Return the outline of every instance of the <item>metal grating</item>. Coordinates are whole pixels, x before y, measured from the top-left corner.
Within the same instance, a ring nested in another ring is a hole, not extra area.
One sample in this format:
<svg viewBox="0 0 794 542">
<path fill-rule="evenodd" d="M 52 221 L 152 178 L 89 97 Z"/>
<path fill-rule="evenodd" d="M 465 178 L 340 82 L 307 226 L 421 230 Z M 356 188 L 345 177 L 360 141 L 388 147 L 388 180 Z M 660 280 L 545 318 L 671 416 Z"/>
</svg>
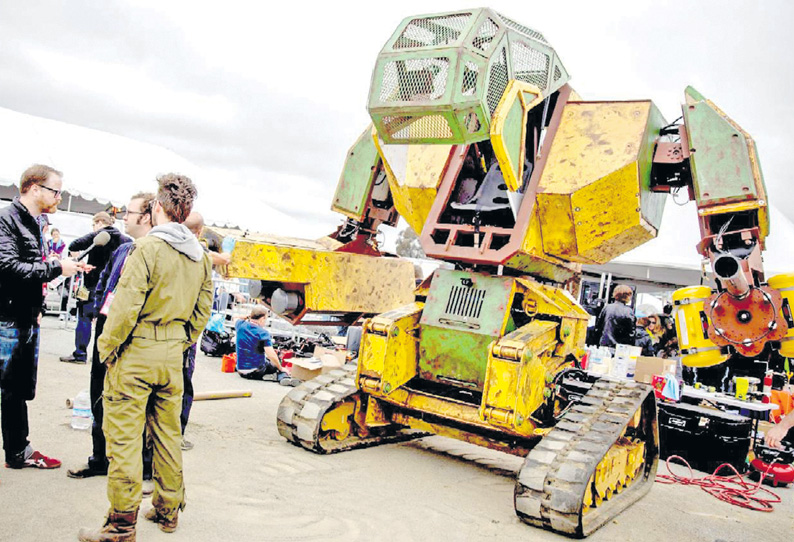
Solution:
<svg viewBox="0 0 794 542">
<path fill-rule="evenodd" d="M 471 13 L 460 13 L 451 15 L 413 19 L 405 28 L 393 45 L 393 49 L 407 49 L 436 46 L 450 45 L 458 40 L 462 32 L 468 25 Z"/>
<path fill-rule="evenodd" d="M 508 28 L 523 34 L 533 39 L 541 42 L 548 45 L 547 41 L 542 34 L 538 32 L 520 24 L 510 19 L 499 13 L 499 16 Z"/>
<path fill-rule="evenodd" d="M 533 84 L 545 92 L 548 84 L 548 78 L 550 67 L 550 59 L 548 55 L 532 48 L 527 44 L 518 40 L 511 40 L 511 53 L 513 64 L 513 69 L 516 79 L 522 81 Z"/>
<path fill-rule="evenodd" d="M 553 81 L 556 82 L 561 78 L 562 74 L 558 66 L 555 66 L 554 70 L 554 74 Z"/>
<path fill-rule="evenodd" d="M 423 58 L 391 61 L 386 64 L 384 68 L 380 94 L 380 102 L 426 102 L 440 99 L 445 94 L 449 67 L 449 59 L 445 57 L 437 58 Z"/>
<path fill-rule="evenodd" d="M 499 27 L 492 19 L 488 18 L 482 24 L 472 42 L 472 45 L 476 48 L 484 52 L 488 50 L 492 43 L 499 29 Z"/>
<path fill-rule="evenodd" d="M 487 91 L 487 100 L 489 111 L 492 117 L 508 83 L 508 73 L 506 48 L 503 46 L 491 65 L 490 70 Z"/>
<path fill-rule="evenodd" d="M 476 94 L 477 86 L 477 80 L 479 72 L 479 66 L 475 63 L 467 60 L 464 65 L 463 78 L 462 76 L 461 94 L 464 96 L 473 96 Z"/>
<path fill-rule="evenodd" d="M 479 318 L 483 304 L 486 290 L 473 287 L 453 286 L 449 296 L 445 311 L 446 315 L 452 315 L 467 318 L 471 318 L 475 319 Z"/>
<path fill-rule="evenodd" d="M 452 131 L 446 119 L 440 115 L 428 115 L 419 117 L 405 116 L 384 116 L 382 120 L 383 126 L 388 134 L 394 139 L 399 139 L 406 140 L 432 138 L 445 139 L 449 139 L 453 137 Z"/>
</svg>

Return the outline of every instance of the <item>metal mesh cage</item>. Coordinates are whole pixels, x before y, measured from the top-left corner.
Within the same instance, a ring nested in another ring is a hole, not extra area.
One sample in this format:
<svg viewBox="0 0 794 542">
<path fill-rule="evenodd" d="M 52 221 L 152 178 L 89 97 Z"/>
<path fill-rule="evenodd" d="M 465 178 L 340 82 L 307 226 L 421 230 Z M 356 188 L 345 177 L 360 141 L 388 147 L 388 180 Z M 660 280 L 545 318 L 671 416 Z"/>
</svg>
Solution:
<svg viewBox="0 0 794 542">
<path fill-rule="evenodd" d="M 461 13 L 450 15 L 413 19 L 405 28 L 393 45 L 393 49 L 407 49 L 434 46 L 449 45 L 458 40 L 461 33 L 468 24 L 472 13 Z"/>
<path fill-rule="evenodd" d="M 538 32 L 520 24 L 510 19 L 499 13 L 499 16 L 505 24 L 508 27 L 515 31 L 523 34 L 529 37 L 545 44 L 549 44 L 548 43 L 542 34 Z"/>
<path fill-rule="evenodd" d="M 558 66 L 555 66 L 554 70 L 554 74 L 553 81 L 556 82 L 562 77 L 562 74 Z"/>
<path fill-rule="evenodd" d="M 440 99 L 445 93 L 448 76 L 449 58 L 419 58 L 415 59 L 399 60 L 388 62 L 384 67 L 380 98 L 380 102 L 426 102 Z"/>
<path fill-rule="evenodd" d="M 382 123 L 388 134 L 395 140 L 401 139 L 408 140 L 433 138 L 444 139 L 448 139 L 453 137 L 452 131 L 446 118 L 440 115 L 417 116 L 419 117 L 407 116 L 383 116 Z"/>
<path fill-rule="evenodd" d="M 550 67 L 550 59 L 548 55 L 532 48 L 524 42 L 517 40 L 511 40 L 511 54 L 512 58 L 514 75 L 516 79 L 522 81 L 535 85 L 541 90 L 545 90 L 547 86 Z"/>
<path fill-rule="evenodd" d="M 479 72 L 479 67 L 476 63 L 469 61 L 465 61 L 461 87 L 461 94 L 464 96 L 475 96 L 477 89 L 477 80 Z"/>
<path fill-rule="evenodd" d="M 487 100 L 489 111 L 492 116 L 504 92 L 509 80 L 508 71 L 506 47 L 503 46 L 495 58 L 490 68 L 487 91 Z"/>
<path fill-rule="evenodd" d="M 488 18 L 482 24 L 472 42 L 472 45 L 476 48 L 484 52 L 488 50 L 492 43 L 499 29 L 499 27 L 492 19 Z"/>
</svg>

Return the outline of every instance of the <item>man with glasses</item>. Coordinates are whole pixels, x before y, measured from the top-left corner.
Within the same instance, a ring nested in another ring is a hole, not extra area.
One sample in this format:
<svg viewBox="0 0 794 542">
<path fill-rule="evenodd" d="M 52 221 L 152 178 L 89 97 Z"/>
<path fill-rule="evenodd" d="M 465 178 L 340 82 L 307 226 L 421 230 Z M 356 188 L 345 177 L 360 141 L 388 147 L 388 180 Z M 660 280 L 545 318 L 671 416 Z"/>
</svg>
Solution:
<svg viewBox="0 0 794 542">
<path fill-rule="evenodd" d="M 99 355 L 97 346 L 98 340 L 94 340 L 90 379 L 90 393 L 93 418 L 92 432 L 93 452 L 85 466 L 67 471 L 68 477 L 80 479 L 107 475 L 108 461 L 106 454 L 106 442 L 102 426 L 104 414 L 102 398 L 106 368 Z M 123 268 L 133 244 L 129 241 L 122 244 L 113 252 L 96 285 L 93 311 L 96 315 L 95 334 L 97 338 L 102 334 L 109 309 L 115 295 L 115 291 Z M 152 207 L 155 196 L 151 193 L 140 192 L 132 196 L 127 206 L 127 211 L 124 216 L 124 226 L 126 234 L 135 239 L 143 238 L 152 228 Z M 152 475 L 151 454 L 145 454 L 144 467 L 144 479 L 150 479 Z"/>
<path fill-rule="evenodd" d="M 34 164 L 22 174 L 19 187 L 20 195 L 10 205 L 0 211 L 0 394 L 0 419 L 6 467 L 16 469 L 28 467 L 46 469 L 59 468 L 61 462 L 33 450 L 28 440 L 29 433 L 27 403 L 35 397 L 37 374 L 40 320 L 43 298 L 42 284 L 62 275 L 68 277 L 83 269 L 85 265 L 68 258 L 46 260 L 43 236 L 37 220 L 42 213 L 54 213 L 61 199 L 62 173 L 48 166 Z"/>
<path fill-rule="evenodd" d="M 114 226 L 114 219 L 106 212 L 99 212 L 93 216 L 93 231 L 71 242 L 69 246 L 69 251 L 74 253 L 86 250 L 92 246 L 97 235 L 101 232 L 106 232 L 110 237 L 109 241 L 101 246 L 94 246 L 88 256 L 87 260 L 88 266 L 83 281 L 83 285 L 86 289 L 87 297 L 78 301 L 77 325 L 75 331 L 75 349 L 71 355 L 59 357 L 62 362 L 81 363 L 86 363 L 88 346 L 91 340 L 92 330 L 92 322 L 97 316 L 94 310 L 95 291 L 100 275 L 109 261 L 111 255 L 122 243 L 131 241 L 128 237 L 122 235 Z"/>
</svg>

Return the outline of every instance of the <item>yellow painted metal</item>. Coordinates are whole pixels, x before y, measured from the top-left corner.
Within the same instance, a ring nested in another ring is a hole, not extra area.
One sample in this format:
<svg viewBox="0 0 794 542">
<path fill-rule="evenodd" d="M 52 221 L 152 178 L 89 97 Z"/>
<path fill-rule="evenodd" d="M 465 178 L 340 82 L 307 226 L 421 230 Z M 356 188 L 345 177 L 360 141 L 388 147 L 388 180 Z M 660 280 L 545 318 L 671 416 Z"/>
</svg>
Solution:
<svg viewBox="0 0 794 542">
<path fill-rule="evenodd" d="M 768 285 L 773 288 L 779 291 L 782 297 L 784 306 L 788 304 L 789 315 L 794 311 L 794 273 L 776 275 L 768 279 Z M 788 332 L 781 341 L 781 345 L 779 351 L 782 356 L 790 358 L 794 358 L 794 326 L 789 325 Z"/>
<path fill-rule="evenodd" d="M 490 130 L 491 142 L 506 184 L 510 191 L 517 192 L 520 188 L 524 170 L 525 154 L 525 147 L 522 143 L 517 163 L 511 158 L 504 136 L 505 125 L 508 115 L 514 107 L 520 107 L 522 112 L 522 125 L 520 141 L 526 141 L 526 121 L 528 113 L 531 109 L 543 103 L 543 97 L 541 91 L 537 86 L 517 80 L 510 80 L 493 115 Z"/>
<path fill-rule="evenodd" d="M 381 313 L 411 302 L 415 285 L 413 263 L 395 258 L 378 258 L 364 255 L 329 251 L 318 243 L 253 234 L 242 237 L 238 232 L 228 271 L 229 276 L 290 284 L 290 289 L 301 288 L 306 308 L 311 311 Z"/>
<path fill-rule="evenodd" d="M 420 233 L 428 217 L 451 154 L 458 147 L 450 145 L 388 145 L 383 143 L 373 129 L 372 137 L 383 163 L 395 207 L 399 213 L 416 233 Z"/>
<path fill-rule="evenodd" d="M 429 422 L 420 415 L 414 415 L 404 412 L 397 412 L 392 417 L 393 422 L 417 430 L 427 432 L 488 448 L 524 458 L 529 452 L 531 448 L 518 445 L 514 442 L 500 441 L 494 438 L 490 438 L 476 433 L 466 431 L 447 425 Z"/>
<path fill-rule="evenodd" d="M 647 169 L 650 135 L 661 117 L 650 101 L 633 102 L 575 102 L 566 105 L 558 132 L 554 139 L 538 188 L 537 200 L 543 248 L 547 254 L 563 259 L 583 263 L 602 264 L 654 237 L 657 231 L 643 215 L 642 198 L 654 198 L 647 188 Z"/>
<path fill-rule="evenodd" d="M 410 304 L 365 321 L 359 357 L 357 380 L 362 391 L 378 399 L 411 410 L 470 425 L 475 428 L 504 431 L 527 439 L 541 436 L 532 415 L 543 403 L 553 376 L 568 364 L 569 353 L 581 358 L 589 316 L 565 290 L 539 283 L 529 278 L 518 278 L 512 281 L 510 300 L 520 294 L 523 311 L 534 320 L 494 341 L 489 351 L 482 402 L 478 405 L 420 392 L 403 386 L 417 374 L 418 342 L 416 335 L 423 305 L 419 303 Z M 506 309 L 502 317 L 501 333 L 505 333 L 511 314 Z"/>
<path fill-rule="evenodd" d="M 374 398 L 370 396 L 367 399 L 367 407 L 365 421 L 365 425 L 370 428 L 375 427 L 391 425 L 392 421 L 387 416 L 380 402 Z"/>
<path fill-rule="evenodd" d="M 328 411 L 323 417 L 321 423 L 321 430 L 325 432 L 329 432 L 334 439 L 339 440 L 343 440 L 349 436 L 351 427 L 351 417 L 356 409 L 356 405 L 355 401 L 345 401 L 335 406 L 332 410 Z"/>
<path fill-rule="evenodd" d="M 545 253 L 537 204 L 533 208 L 528 227 L 522 243 L 521 249 L 504 264 L 508 267 L 541 276 L 562 283 L 581 272 L 581 264 L 565 261 Z"/>
<path fill-rule="evenodd" d="M 621 437 L 607 452 L 597 466 L 585 493 L 584 504 L 587 509 L 596 508 L 628 486 L 641 474 L 645 455 L 645 446 L 642 441 Z"/>
<path fill-rule="evenodd" d="M 418 341 L 417 334 L 419 321 L 424 303 L 412 303 L 377 316 L 367 321 L 364 326 L 359 354 L 358 376 L 369 376 L 379 380 L 379 392 L 389 394 L 407 382 L 417 374 L 418 360 Z"/>
<path fill-rule="evenodd" d="M 524 435 L 532 434 L 536 426 L 531 420 L 531 415 L 544 401 L 544 391 L 548 385 L 547 375 L 556 373 L 564 363 L 564 359 L 552 357 L 552 353 L 557 345 L 557 322 L 534 321 L 505 336 L 493 345 L 488 357 L 487 376 L 483 394 L 483 403 L 480 409 L 480 416 L 486 421 L 498 427 L 509 427 Z"/>
<path fill-rule="evenodd" d="M 706 367 L 716 365 L 725 361 L 728 356 L 722 353 L 720 348 L 711 341 L 703 330 L 703 318 L 707 318 L 707 325 L 711 326 L 704 308 L 704 304 L 712 293 L 711 289 L 705 285 L 680 289 L 673 293 L 672 299 L 676 307 L 675 320 L 677 334 L 682 355 L 681 360 L 684 365 L 692 367 Z"/>
</svg>

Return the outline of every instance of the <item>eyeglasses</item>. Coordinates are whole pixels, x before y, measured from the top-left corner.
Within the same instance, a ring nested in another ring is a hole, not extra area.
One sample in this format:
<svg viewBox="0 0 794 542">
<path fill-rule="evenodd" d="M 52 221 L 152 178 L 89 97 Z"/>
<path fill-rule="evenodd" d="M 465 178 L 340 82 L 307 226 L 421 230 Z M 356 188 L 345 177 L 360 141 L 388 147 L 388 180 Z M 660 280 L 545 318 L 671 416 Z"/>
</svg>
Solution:
<svg viewBox="0 0 794 542">
<path fill-rule="evenodd" d="M 139 212 L 131 211 L 127 210 L 126 212 L 125 210 L 125 217 L 129 215 L 140 215 L 147 214 L 143 212 Z"/>
<path fill-rule="evenodd" d="M 53 193 L 56 198 L 61 196 L 62 194 L 62 190 L 57 190 L 41 184 L 36 185 L 47 190 Z"/>
</svg>

